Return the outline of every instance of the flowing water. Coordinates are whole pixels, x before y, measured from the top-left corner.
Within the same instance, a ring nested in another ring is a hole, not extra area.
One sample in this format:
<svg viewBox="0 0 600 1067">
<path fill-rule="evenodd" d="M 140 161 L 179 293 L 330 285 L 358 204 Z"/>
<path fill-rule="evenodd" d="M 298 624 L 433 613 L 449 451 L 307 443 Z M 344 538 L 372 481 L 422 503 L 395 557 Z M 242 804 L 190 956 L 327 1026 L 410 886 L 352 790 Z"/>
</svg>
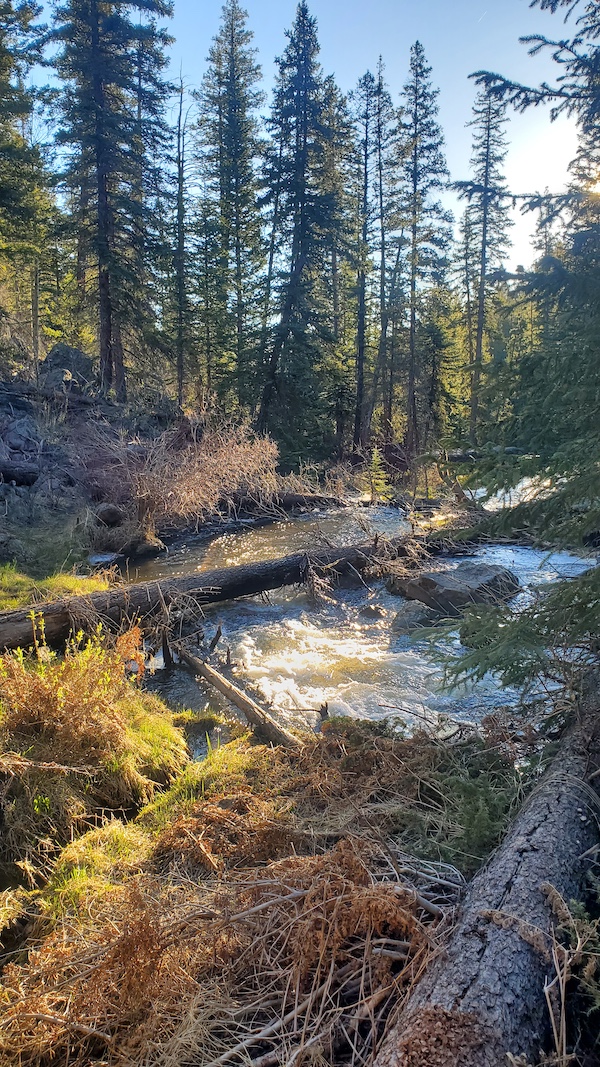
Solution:
<svg viewBox="0 0 600 1067">
<path fill-rule="evenodd" d="M 202 625 L 209 641 L 220 622 L 223 633 L 220 650 L 229 646 L 239 681 L 249 685 L 286 722 L 313 726 L 319 719 L 318 708 L 326 702 L 330 714 L 375 719 L 398 716 L 409 725 L 446 714 L 454 719 L 477 721 L 496 707 L 516 702 L 517 694 L 499 689 L 492 678 L 450 693 L 442 690 L 442 668 L 428 643 L 393 634 L 392 623 L 402 601 L 379 583 L 334 589 L 326 601 L 313 602 L 306 590 L 287 588 L 270 594 L 207 607 Z M 159 560 L 141 566 L 135 578 L 144 579 L 183 575 L 215 568 L 265 560 L 326 544 L 353 544 L 377 532 L 390 537 L 411 531 L 401 512 L 387 507 L 368 509 L 357 507 L 336 511 L 326 511 L 255 529 L 228 534 L 206 545 L 189 540 Z M 522 602 L 531 594 L 531 589 L 563 577 L 575 576 L 590 566 L 590 561 L 568 553 L 501 545 L 480 547 L 472 558 L 505 566 L 517 574 L 523 587 Z M 201 689 L 188 671 L 158 672 L 155 684 L 170 703 L 195 708 L 224 706 L 210 689 Z M 439 637 L 445 651 L 459 649 L 457 636 Z M 446 566 L 456 566 L 461 559 L 445 559 Z"/>
</svg>

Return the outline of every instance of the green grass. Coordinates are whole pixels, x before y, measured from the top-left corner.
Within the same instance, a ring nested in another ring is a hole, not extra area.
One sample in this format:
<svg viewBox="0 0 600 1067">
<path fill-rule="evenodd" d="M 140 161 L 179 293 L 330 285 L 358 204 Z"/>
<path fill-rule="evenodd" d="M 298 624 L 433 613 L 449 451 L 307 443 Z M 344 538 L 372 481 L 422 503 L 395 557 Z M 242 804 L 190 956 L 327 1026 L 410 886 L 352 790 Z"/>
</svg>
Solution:
<svg viewBox="0 0 600 1067">
<path fill-rule="evenodd" d="M 71 595 L 84 595 L 109 589 L 109 581 L 105 573 L 88 577 L 80 577 L 70 573 L 60 573 L 41 579 L 35 579 L 18 571 L 13 563 L 0 564 L 0 612 L 26 607 L 30 605 Z"/>
<path fill-rule="evenodd" d="M 189 760 L 184 732 L 173 724 L 171 712 L 159 697 L 146 692 L 128 677 L 127 664 L 139 651 L 140 632 L 136 628 L 118 639 L 115 648 L 106 645 L 101 633 L 85 642 L 71 642 L 62 658 L 43 646 L 38 657 L 17 652 L 0 657 L 0 744 L 4 751 L 0 761 L 9 777 L 4 799 L 4 823 L 0 846 L 0 864 L 25 864 L 31 884 L 51 868 L 59 848 L 108 811 L 133 813 L 153 798 L 156 787 L 167 787 Z"/>
<path fill-rule="evenodd" d="M 269 750 L 261 746 L 255 747 L 247 743 L 248 736 L 212 749 L 203 761 L 190 763 L 174 781 L 168 790 L 160 794 L 140 812 L 137 823 L 148 829 L 160 832 L 175 819 L 190 812 L 198 800 L 221 794 L 228 794 L 243 790 L 253 792 L 252 787 L 263 782 L 266 790 L 269 774 Z"/>
<path fill-rule="evenodd" d="M 213 711 L 207 706 L 203 709 L 198 710 L 183 708 L 173 713 L 173 721 L 175 725 L 185 728 L 193 727 L 196 732 L 204 732 L 208 733 L 219 727 L 225 726 L 228 722 L 223 716 L 218 713 Z"/>
<path fill-rule="evenodd" d="M 90 906 L 109 899 L 114 900 L 129 879 L 141 871 L 151 852 L 154 843 L 152 837 L 131 824 L 125 824 L 116 819 L 97 829 L 90 831 L 64 848 L 57 861 L 48 884 L 39 896 L 41 910 L 48 917 L 54 919 L 67 914 L 89 912 Z"/>
</svg>

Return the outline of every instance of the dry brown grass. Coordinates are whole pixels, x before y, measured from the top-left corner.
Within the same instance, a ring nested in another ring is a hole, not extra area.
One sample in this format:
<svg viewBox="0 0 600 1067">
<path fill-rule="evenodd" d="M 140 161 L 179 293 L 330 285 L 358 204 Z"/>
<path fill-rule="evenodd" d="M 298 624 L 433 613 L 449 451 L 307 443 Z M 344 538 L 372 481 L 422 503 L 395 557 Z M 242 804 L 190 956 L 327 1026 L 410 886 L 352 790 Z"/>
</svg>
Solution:
<svg viewBox="0 0 600 1067">
<path fill-rule="evenodd" d="M 107 424 L 94 425 L 87 430 L 85 438 L 73 443 L 81 470 L 81 478 L 95 500 L 116 503 L 122 507 L 126 516 L 125 524 L 112 530 L 95 528 L 89 534 L 105 547 L 118 548 L 142 535 L 155 537 L 157 529 L 204 521 L 216 512 L 219 506 L 236 492 L 268 496 L 277 491 L 279 480 L 276 474 L 277 447 L 270 439 L 255 437 L 247 426 L 209 426 L 184 419 L 178 428 L 166 431 L 152 440 L 132 439 Z"/>
<path fill-rule="evenodd" d="M 458 836 L 460 809 L 443 786 L 454 775 L 487 774 L 498 759 L 505 775 L 508 762 L 494 754 L 482 757 L 475 741 L 446 746 L 426 735 L 403 740 L 376 726 L 337 723 L 296 752 L 239 742 L 214 750 L 202 764 L 190 764 L 169 790 L 145 809 L 131 827 L 112 823 L 67 847 L 40 902 L 55 924 L 49 935 L 32 939 L 28 957 L 5 968 L 0 1032 L 1 1067 L 45 1067 L 62 1062 L 87 1067 L 177 1067 L 191 1061 L 199 1067 L 306 1065 L 325 1067 L 369 1064 L 391 1018 L 450 926 L 464 879 L 451 864 L 414 858 L 406 850 L 418 818 L 432 837 Z"/>
<path fill-rule="evenodd" d="M 435 897 L 435 879 L 418 891 L 366 842 L 346 840 L 319 857 L 291 857 L 229 881 L 166 883 L 147 877 L 136 880 L 126 898 L 106 905 L 104 921 L 61 927 L 29 956 L 27 964 L 9 964 L 4 975 L 4 1012 L 0 1027 L 0 1063 L 42 1066 L 53 1063 L 161 1064 L 172 1067 L 191 1060 L 200 1065 L 248 1062 L 251 1054 L 263 1066 L 299 1060 L 303 1049 L 311 1062 L 366 1062 L 377 1042 L 390 1008 L 421 972 L 444 924 L 442 908 L 432 917 L 422 893 Z"/>
<path fill-rule="evenodd" d="M 166 784 L 188 759 L 183 734 L 173 726 L 170 714 L 158 698 L 142 692 L 129 675 L 134 665 L 139 677 L 143 660 L 140 649 L 140 630 L 135 628 L 118 638 L 114 646 L 107 645 L 100 632 L 88 640 L 71 641 L 63 657 L 56 656 L 42 643 L 38 643 L 35 655 L 27 656 L 20 650 L 0 657 L 0 769 L 4 782 L 4 822 L 0 853 L 0 862 L 20 862 L 29 877 L 48 870 L 58 847 L 100 815 L 102 809 L 129 807 L 149 801 L 156 783 Z"/>
</svg>

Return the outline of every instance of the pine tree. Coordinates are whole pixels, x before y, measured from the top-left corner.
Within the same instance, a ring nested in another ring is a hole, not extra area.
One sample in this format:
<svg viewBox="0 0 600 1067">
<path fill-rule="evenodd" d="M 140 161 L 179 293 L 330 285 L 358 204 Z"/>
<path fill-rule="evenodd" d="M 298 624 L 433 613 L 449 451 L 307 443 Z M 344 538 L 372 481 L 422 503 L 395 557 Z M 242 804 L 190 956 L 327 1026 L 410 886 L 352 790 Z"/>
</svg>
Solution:
<svg viewBox="0 0 600 1067">
<path fill-rule="evenodd" d="M 55 9 L 55 38 L 61 45 L 56 61 L 57 72 L 65 84 L 61 99 L 61 127 L 58 140 L 65 146 L 68 159 L 65 179 L 71 190 L 80 191 L 78 224 L 90 235 L 92 251 L 97 266 L 96 293 L 99 321 L 100 374 L 103 391 L 109 391 L 114 379 L 117 397 L 122 401 L 126 395 L 122 332 L 125 321 L 136 311 L 133 294 L 139 291 L 140 248 L 144 247 L 147 220 L 144 185 L 147 176 L 152 185 L 160 171 L 159 146 L 162 142 L 161 112 L 167 91 L 159 73 L 165 64 L 164 49 L 169 39 L 157 26 L 156 19 L 171 15 L 171 5 L 163 0 L 101 3 L 97 0 L 69 0 Z M 153 152 L 152 166 L 147 162 Z"/>
<path fill-rule="evenodd" d="M 519 529 L 572 546 L 577 543 L 597 547 L 600 543 L 600 500 L 598 492 L 600 433 L 597 413 L 600 406 L 600 318 L 597 298 L 600 287 L 600 224 L 597 199 L 600 98 L 598 85 L 600 16 L 598 4 L 589 0 L 536 0 L 539 8 L 555 12 L 563 7 L 578 17 L 572 36 L 555 42 L 540 36 L 526 38 L 534 53 L 548 49 L 558 65 L 556 81 L 531 88 L 485 71 L 475 77 L 493 95 L 520 110 L 550 102 L 552 116 L 565 113 L 576 115 L 581 139 L 574 167 L 575 186 L 563 197 L 532 197 L 531 205 L 543 208 L 544 226 L 537 243 L 541 256 L 531 272 L 521 272 L 510 297 L 530 313 L 528 342 L 520 345 L 503 377 L 498 377 L 498 404 L 504 401 L 504 421 L 487 427 L 486 439 L 510 446 L 475 472 L 492 489 L 516 486 L 525 475 L 531 487 L 530 498 L 489 518 L 490 532 Z M 458 663 L 456 674 L 480 676 L 494 670 L 506 684 L 537 685 L 545 692 L 550 677 L 554 696 L 558 680 L 567 682 L 571 694 L 579 676 L 596 668 L 600 612 L 598 568 L 592 568 L 574 580 L 555 583 L 524 610 L 496 609 L 471 611 L 463 629 L 463 639 L 470 649 Z M 549 220 L 560 221 L 561 228 L 549 242 Z"/>
<path fill-rule="evenodd" d="M 179 97 L 176 132 L 176 223 L 174 259 L 175 277 L 175 337 L 177 388 L 177 396 L 179 407 L 183 407 L 186 357 L 191 346 L 191 312 L 188 282 L 188 257 L 187 252 L 188 238 L 186 222 L 187 193 L 186 174 L 187 159 L 186 154 L 187 118 L 184 85 L 181 79 L 179 89 Z"/>
<path fill-rule="evenodd" d="M 318 393 L 322 387 L 315 372 L 322 356 L 321 331 L 315 298 L 318 278 L 327 254 L 328 236 L 338 217 L 335 200 L 323 186 L 322 179 L 326 132 L 324 125 L 324 79 L 318 60 L 319 47 L 315 19 L 310 15 L 305 0 L 301 0 L 284 54 L 278 61 L 278 72 L 269 124 L 274 147 L 270 157 L 276 161 L 276 179 L 278 252 L 285 263 L 281 275 L 278 322 L 272 333 L 269 358 L 257 425 L 263 432 L 269 424 L 274 395 L 279 386 L 282 359 L 285 355 L 285 372 L 289 386 L 296 394 L 295 405 L 300 404 L 307 410 L 314 404 L 320 404 Z"/>
<path fill-rule="evenodd" d="M 407 404 L 407 418 L 405 445 L 408 461 L 413 460 L 420 448 L 420 433 L 417 397 L 420 369 L 418 345 L 418 312 L 420 288 L 426 281 L 439 280 L 446 262 L 445 255 L 450 240 L 449 225 L 451 217 L 435 195 L 446 186 L 447 172 L 443 149 L 443 134 L 437 122 L 439 91 L 431 86 L 431 69 L 426 63 L 423 46 L 418 41 L 411 49 L 409 78 L 403 91 L 404 107 L 402 130 L 404 142 L 402 168 L 402 209 L 408 232 L 407 244 L 409 295 L 409 318 Z"/>
<path fill-rule="evenodd" d="M 393 356 L 389 343 L 388 332 L 398 299 L 401 263 L 398 253 L 398 117 L 384 79 L 384 66 L 380 57 L 375 78 L 369 71 L 360 80 L 354 94 L 355 116 L 359 145 L 357 190 L 359 227 L 357 255 L 358 269 L 357 284 L 358 298 L 357 345 L 357 397 L 353 448 L 360 452 L 369 438 L 374 411 L 382 386 L 384 435 L 386 443 L 390 443 L 395 370 Z M 369 315 L 367 295 L 370 291 L 375 295 L 371 299 L 372 310 Z M 367 337 L 371 339 L 374 355 L 370 361 Z M 365 374 L 371 370 L 369 387 L 365 387 Z"/>
<path fill-rule="evenodd" d="M 323 235 L 324 257 L 322 268 L 315 278 L 315 306 L 318 310 L 323 357 L 320 373 L 324 380 L 322 418 L 332 417 L 335 423 L 335 453 L 341 458 L 344 452 L 346 434 L 354 402 L 354 326 L 355 286 L 353 277 L 355 264 L 354 237 L 353 159 L 355 150 L 354 131 L 348 101 L 331 76 L 324 79 L 323 111 L 322 116 L 323 144 L 318 177 L 318 187 L 330 206 L 329 223 Z"/>
<path fill-rule="evenodd" d="M 25 80 L 31 65 L 40 56 L 41 28 L 34 22 L 42 9 L 35 3 L 4 0 L 0 5 L 0 280 L 2 284 L 1 303 L 4 316 L 10 316 L 11 332 L 21 345 L 30 343 L 36 374 L 40 348 L 40 259 L 51 222 L 53 204 L 49 189 L 49 177 L 42 164 L 40 147 L 34 143 L 32 128 L 36 93 L 25 88 Z"/>
<path fill-rule="evenodd" d="M 34 21 L 42 10 L 36 2 L 3 0 L 0 4 L 0 229 L 5 239 L 20 220 L 31 218 L 34 212 L 32 197 L 40 164 L 38 152 L 28 142 L 25 129 L 33 110 L 34 94 L 25 88 L 25 78 L 30 67 L 39 54 L 39 41 L 41 29 Z"/>
<path fill-rule="evenodd" d="M 476 242 L 478 263 L 475 308 L 475 345 L 471 379 L 470 437 L 472 444 L 477 444 L 480 387 L 483 365 L 487 302 L 490 284 L 487 272 L 500 267 L 509 243 L 508 232 L 511 223 L 508 215 L 509 195 L 501 169 L 508 149 L 504 129 L 507 120 L 505 103 L 487 92 L 479 92 L 473 110 L 473 118 L 470 124 L 474 131 L 472 163 L 473 175 L 472 180 L 454 183 L 459 195 L 469 202 L 468 233 L 470 252 Z"/>
<path fill-rule="evenodd" d="M 379 337 L 365 435 L 369 435 L 372 416 L 376 404 L 379 384 L 383 380 L 387 367 L 387 379 L 384 383 L 383 410 L 383 434 L 386 445 L 391 445 L 395 378 L 394 349 L 389 343 L 388 330 L 394 315 L 398 313 L 401 290 L 401 259 L 399 254 L 398 175 L 398 116 L 384 78 L 384 65 L 380 56 L 377 69 L 375 95 L 374 136 L 374 190 L 376 235 L 375 254 L 378 264 Z"/>
<path fill-rule="evenodd" d="M 358 169 L 357 189 L 358 193 L 357 215 L 358 219 L 357 278 L 358 305 L 357 312 L 356 361 L 356 396 L 353 445 L 354 452 L 360 452 L 365 442 L 365 373 L 367 330 L 367 279 L 369 268 L 370 239 L 372 226 L 373 206 L 371 198 L 376 114 L 376 81 L 371 72 L 367 72 L 359 81 L 354 97 L 355 119 L 359 134 Z"/>
<path fill-rule="evenodd" d="M 247 14 L 236 0 L 227 0 L 223 8 L 221 27 L 208 56 L 209 65 L 200 95 L 200 114 L 199 127 L 202 156 L 201 166 L 207 189 L 218 207 L 221 251 L 220 280 L 223 287 L 222 302 L 226 315 L 224 345 L 234 353 L 235 390 L 239 407 L 246 411 L 253 405 L 256 395 L 256 338 L 259 316 L 258 285 L 264 258 L 259 197 L 258 163 L 261 147 L 257 110 L 263 101 L 263 94 L 259 87 L 261 72 L 252 43 L 253 35 L 247 27 Z"/>
</svg>

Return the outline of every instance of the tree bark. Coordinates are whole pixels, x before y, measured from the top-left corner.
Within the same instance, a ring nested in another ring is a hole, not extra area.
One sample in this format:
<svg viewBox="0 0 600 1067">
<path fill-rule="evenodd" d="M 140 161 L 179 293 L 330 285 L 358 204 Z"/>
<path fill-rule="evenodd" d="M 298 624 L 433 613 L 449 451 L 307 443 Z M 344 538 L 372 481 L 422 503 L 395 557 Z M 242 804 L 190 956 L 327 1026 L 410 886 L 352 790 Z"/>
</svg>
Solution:
<svg viewBox="0 0 600 1067">
<path fill-rule="evenodd" d="M 599 838 L 598 825 L 588 780 L 600 761 L 600 732 L 598 726 L 598 690 L 581 719 L 564 741 L 554 763 L 521 810 L 504 841 L 470 885 L 457 922 L 444 949 L 425 973 L 378 1053 L 375 1067 L 507 1067 L 508 1054 L 536 1064 L 550 1034 L 550 1018 L 544 991 L 545 983 L 556 977 L 551 955 L 553 928 L 558 925 L 546 887 L 552 886 L 566 902 L 581 895 Z"/>
<path fill-rule="evenodd" d="M 274 744 L 292 748 L 298 748 L 302 746 L 300 740 L 279 724 L 273 717 L 246 694 L 207 663 L 188 652 L 182 645 L 174 644 L 173 649 L 183 662 L 193 670 L 202 678 L 220 692 L 241 711 L 253 727 Z"/>
<path fill-rule="evenodd" d="M 233 493 L 230 497 L 224 498 L 223 506 L 231 505 L 237 509 L 248 509 L 254 512 L 258 510 L 271 510 L 275 509 L 289 511 L 298 508 L 325 507 L 325 506 L 341 508 L 348 506 L 345 501 L 337 497 L 324 494 L 285 492 L 268 496 L 264 501 L 250 493 L 241 491 Z"/>
<path fill-rule="evenodd" d="M 486 298 L 486 281 L 488 246 L 488 231 L 491 200 L 490 193 L 491 138 L 492 129 L 491 98 L 489 95 L 487 107 L 486 138 L 482 201 L 482 225 L 477 304 L 477 318 L 475 352 L 475 358 L 472 369 L 471 380 L 470 423 L 470 439 L 472 444 L 476 445 L 479 411 L 479 398 L 483 360 L 483 344 L 485 324 Z"/>
<path fill-rule="evenodd" d="M 121 587 L 111 591 L 67 598 L 29 608 L 0 613 L 0 649 L 30 646 L 33 642 L 32 609 L 43 623 L 46 641 L 51 645 L 61 645 L 73 630 L 96 624 L 99 617 L 107 626 L 117 624 L 125 618 L 144 620 L 162 612 L 182 596 L 197 600 L 199 606 L 256 594 L 285 586 L 303 583 L 311 566 L 318 572 L 333 576 L 364 569 L 378 559 L 409 554 L 415 538 L 404 536 L 378 545 L 377 540 L 345 548 L 337 548 L 298 553 L 275 560 L 209 571 L 180 578 L 152 581 Z"/>
</svg>

